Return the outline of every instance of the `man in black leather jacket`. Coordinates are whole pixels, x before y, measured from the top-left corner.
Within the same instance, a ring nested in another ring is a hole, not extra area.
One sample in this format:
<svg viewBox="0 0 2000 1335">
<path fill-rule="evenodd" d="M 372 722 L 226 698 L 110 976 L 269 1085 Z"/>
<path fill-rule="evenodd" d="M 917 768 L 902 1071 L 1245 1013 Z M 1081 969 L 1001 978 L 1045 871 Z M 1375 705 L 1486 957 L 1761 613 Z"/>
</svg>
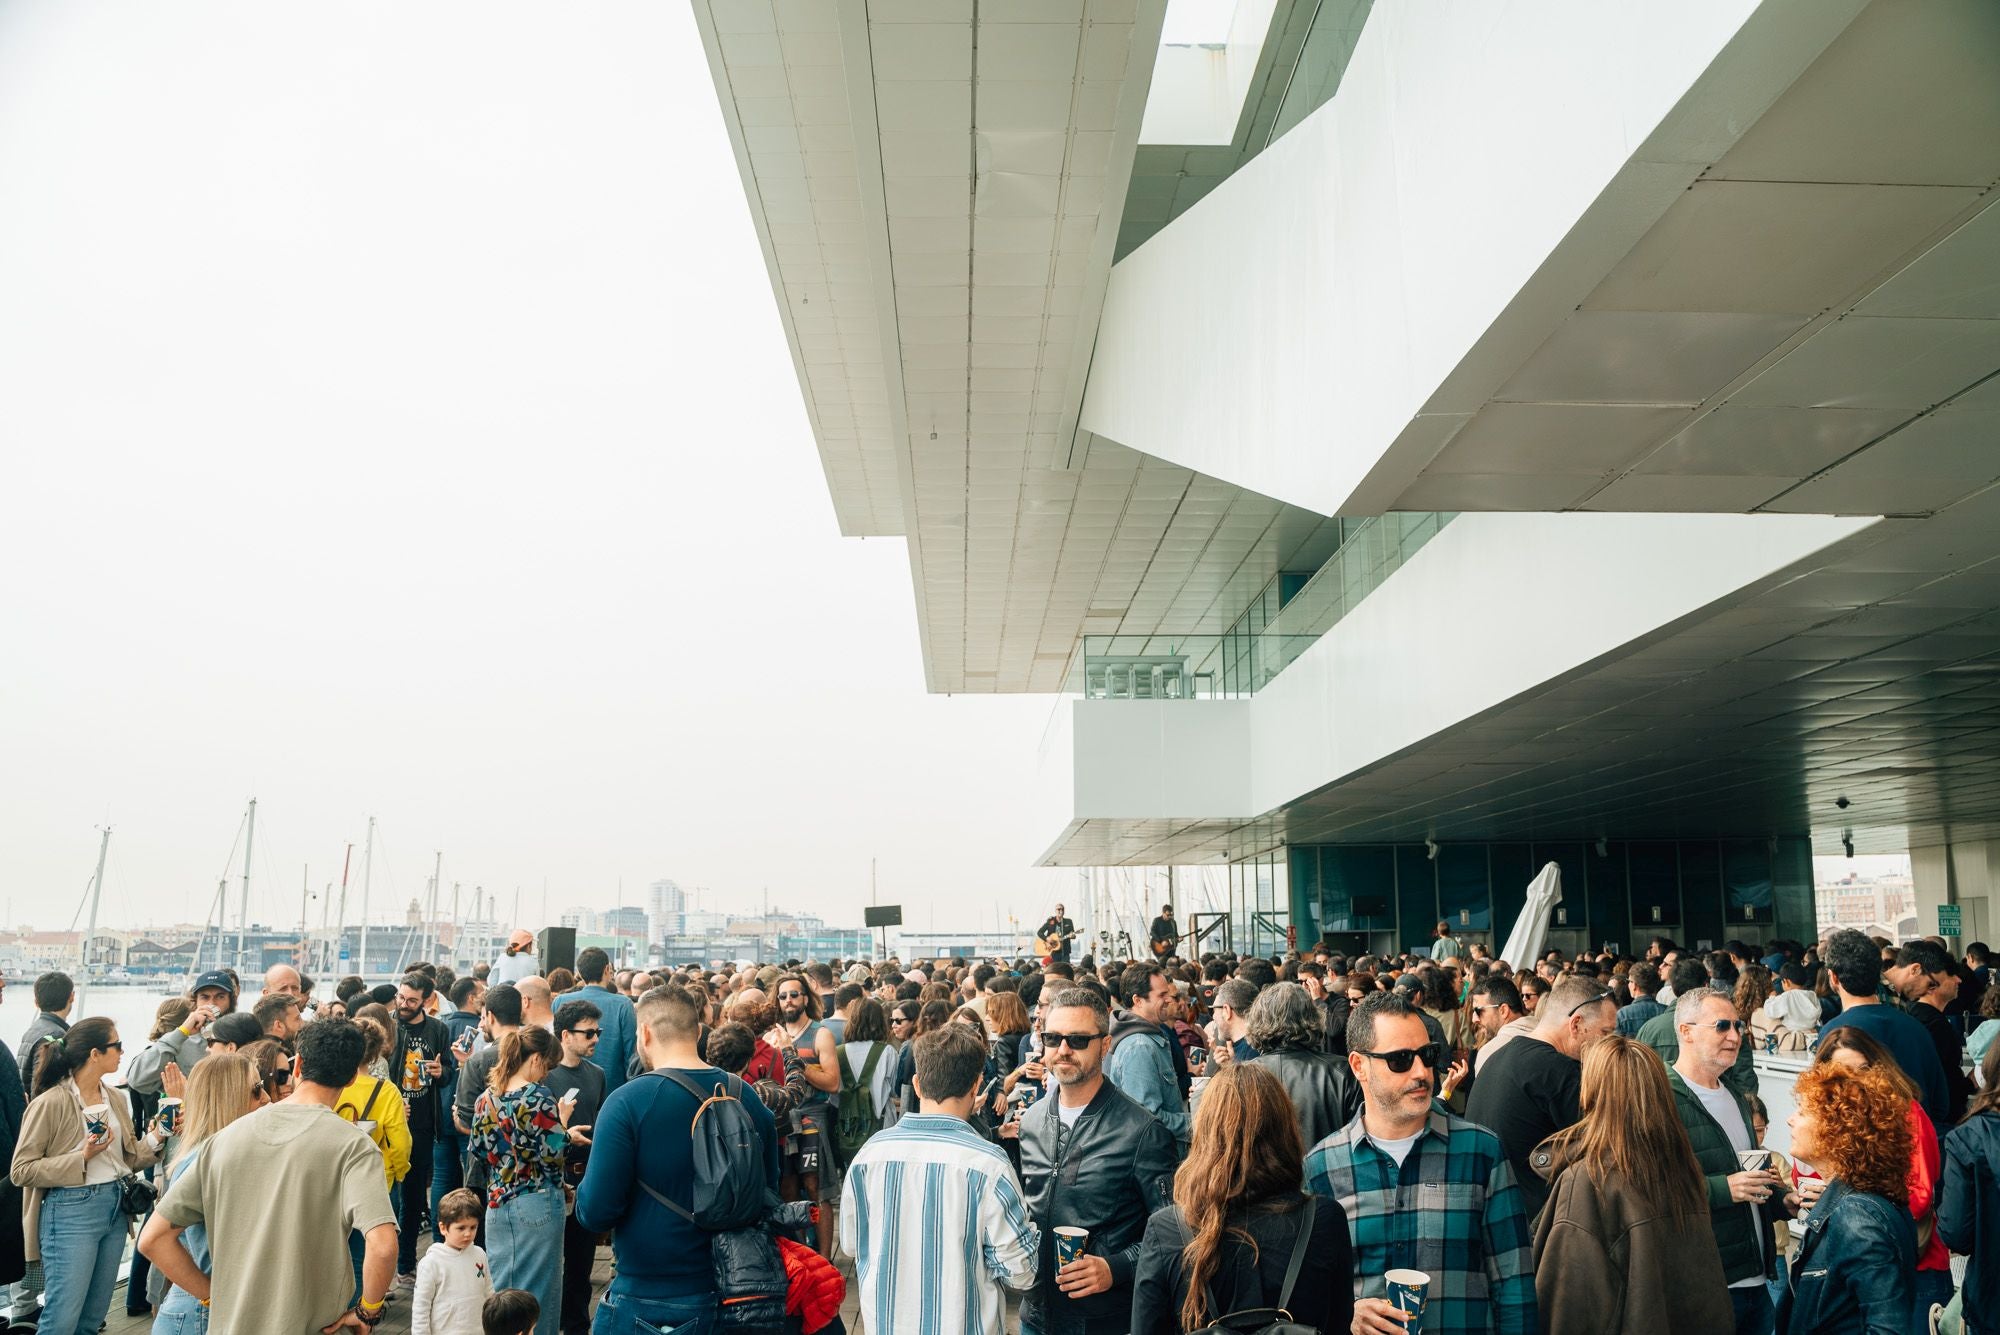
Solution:
<svg viewBox="0 0 2000 1335">
<path fill-rule="evenodd" d="M 1260 991 L 1248 1015 L 1248 1039 L 1260 1054 L 1253 1062 L 1268 1069 L 1283 1085 L 1298 1116 L 1304 1145 L 1313 1146 L 1350 1123 L 1363 1107 L 1363 1094 L 1344 1060 L 1325 1053 L 1320 1007 L 1299 983 L 1279 983 Z"/>
<path fill-rule="evenodd" d="M 1028 1207 L 1041 1232 L 1041 1282 L 1027 1295 L 1022 1308 L 1022 1335 L 1123 1335 L 1130 1327 L 1133 1276 L 1148 1216 L 1169 1202 L 1177 1155 L 1174 1138 L 1156 1118 L 1104 1079 L 1101 1065 L 1110 1016 L 1102 1001 L 1091 991 L 1072 987 L 1056 995 L 1044 1025 L 1048 1069 L 1056 1081 L 1056 1097 L 1039 1100 L 1021 1117 L 1021 1176 Z M 1053 1257 L 1058 1226 L 1088 1230 L 1083 1256 L 1059 1268 Z"/>
</svg>

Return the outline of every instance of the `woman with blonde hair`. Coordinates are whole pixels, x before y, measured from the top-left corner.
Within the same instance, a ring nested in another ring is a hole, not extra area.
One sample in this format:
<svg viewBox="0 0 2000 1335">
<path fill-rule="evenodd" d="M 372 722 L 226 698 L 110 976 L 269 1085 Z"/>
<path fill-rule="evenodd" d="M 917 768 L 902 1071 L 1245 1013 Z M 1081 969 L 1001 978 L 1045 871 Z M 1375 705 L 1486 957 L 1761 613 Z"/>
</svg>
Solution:
<svg viewBox="0 0 2000 1335">
<path fill-rule="evenodd" d="M 1811 1163 L 1828 1181 L 1805 1221 L 1805 1233 L 1792 1259 L 1787 1290 L 1777 1315 L 1777 1330 L 1786 1335 L 1873 1335 L 1910 1330 L 1917 1253 L 1916 1230 L 1908 1209 L 1908 1172 L 1913 1147 L 1905 1094 L 1882 1068 L 1861 1069 L 1830 1061 L 1809 1067 L 1793 1086 L 1797 1109 L 1789 1120 L 1794 1155 Z"/>
<path fill-rule="evenodd" d="M 162 1193 L 194 1163 L 204 1142 L 233 1122 L 266 1103 L 265 1086 L 252 1059 L 240 1053 L 213 1053 L 204 1058 L 187 1077 L 181 1124 L 177 1130 L 175 1148 Z M 155 1335 L 199 1335 L 207 1330 L 209 1308 L 185 1290 L 169 1285 L 160 1301 L 152 1330 Z M 197 1222 L 180 1233 L 180 1240 L 203 1273 L 209 1273 L 211 1262 L 205 1226 Z"/>
<path fill-rule="evenodd" d="M 1580 1080 L 1578 1122 L 1544 1141 L 1530 1156 L 1530 1164 L 1553 1188 L 1537 1223 L 1534 1247 L 1537 1297 L 1545 1335 L 1689 1335 L 1736 1328 L 1735 1316 L 1707 1203 L 1707 1184 L 1677 1109 L 1665 1067 L 1650 1046 L 1614 1033 L 1585 1049 Z"/>
<path fill-rule="evenodd" d="M 1134 1275 L 1131 1335 L 1175 1335 L 1260 1309 L 1283 1309 L 1292 1321 L 1330 1333 L 1350 1330 L 1354 1305 L 1352 1246 L 1345 1214 L 1336 1202 L 1304 1193 L 1304 1150 L 1295 1113 L 1279 1080 L 1253 1062 L 1226 1066 L 1210 1079 L 1195 1117 L 1190 1152 L 1174 1179 L 1174 1204 L 1155 1212 L 1148 1221 Z"/>
</svg>

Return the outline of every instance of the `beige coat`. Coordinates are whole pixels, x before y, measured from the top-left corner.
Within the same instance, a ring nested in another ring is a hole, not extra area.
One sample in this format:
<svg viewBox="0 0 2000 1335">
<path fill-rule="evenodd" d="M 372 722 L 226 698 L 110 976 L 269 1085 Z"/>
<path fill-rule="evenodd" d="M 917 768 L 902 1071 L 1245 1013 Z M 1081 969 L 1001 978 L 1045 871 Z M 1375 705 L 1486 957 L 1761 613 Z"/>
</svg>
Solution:
<svg viewBox="0 0 2000 1335">
<path fill-rule="evenodd" d="M 20 1129 L 10 1174 L 12 1182 L 23 1189 L 23 1229 L 27 1261 L 40 1261 L 38 1221 L 43 1197 L 50 1188 L 85 1186 L 83 1097 L 73 1079 L 66 1079 L 29 1103 Z M 124 1090 L 105 1085 L 105 1100 L 116 1128 L 125 1163 L 135 1170 L 155 1164 L 160 1152 L 146 1140 L 135 1135 Z"/>
</svg>

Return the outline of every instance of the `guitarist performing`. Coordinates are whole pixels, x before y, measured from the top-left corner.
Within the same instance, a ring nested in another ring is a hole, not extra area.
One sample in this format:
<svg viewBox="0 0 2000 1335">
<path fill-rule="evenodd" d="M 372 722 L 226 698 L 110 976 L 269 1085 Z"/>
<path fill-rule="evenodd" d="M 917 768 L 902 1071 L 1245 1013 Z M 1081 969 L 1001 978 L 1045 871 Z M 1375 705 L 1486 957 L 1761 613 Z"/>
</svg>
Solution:
<svg viewBox="0 0 2000 1335">
<path fill-rule="evenodd" d="M 1171 955 L 1182 936 L 1177 930 L 1173 907 L 1170 903 L 1162 906 L 1160 913 L 1152 922 L 1149 933 L 1151 951 L 1156 958 L 1164 959 Z"/>
<path fill-rule="evenodd" d="M 1057 903 L 1052 914 L 1047 918 L 1037 931 L 1036 952 L 1044 957 L 1044 963 L 1067 962 L 1071 959 L 1070 941 L 1077 935 L 1077 930 L 1072 920 L 1065 915 L 1064 905 Z"/>
</svg>

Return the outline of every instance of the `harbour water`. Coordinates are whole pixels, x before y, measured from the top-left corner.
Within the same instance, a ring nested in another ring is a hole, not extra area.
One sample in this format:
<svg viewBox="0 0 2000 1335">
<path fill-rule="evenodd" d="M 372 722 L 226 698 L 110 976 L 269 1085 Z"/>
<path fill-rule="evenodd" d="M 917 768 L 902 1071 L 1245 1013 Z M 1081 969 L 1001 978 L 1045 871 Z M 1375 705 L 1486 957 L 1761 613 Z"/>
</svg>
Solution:
<svg viewBox="0 0 2000 1335">
<path fill-rule="evenodd" d="M 176 977 L 132 983 L 90 984 L 79 1007 L 73 1008 L 69 1017 L 72 1022 L 90 1016 L 107 1016 L 117 1024 L 119 1037 L 124 1043 L 124 1060 L 129 1061 L 147 1042 L 159 1003 L 168 996 L 180 993 L 185 983 Z M 0 1038 L 18 1060 L 20 1039 L 36 1012 L 31 983 L 9 984 L 0 996 Z M 260 993 L 254 986 L 237 1001 L 240 1010 L 253 1005 Z"/>
</svg>

